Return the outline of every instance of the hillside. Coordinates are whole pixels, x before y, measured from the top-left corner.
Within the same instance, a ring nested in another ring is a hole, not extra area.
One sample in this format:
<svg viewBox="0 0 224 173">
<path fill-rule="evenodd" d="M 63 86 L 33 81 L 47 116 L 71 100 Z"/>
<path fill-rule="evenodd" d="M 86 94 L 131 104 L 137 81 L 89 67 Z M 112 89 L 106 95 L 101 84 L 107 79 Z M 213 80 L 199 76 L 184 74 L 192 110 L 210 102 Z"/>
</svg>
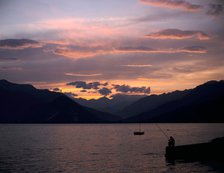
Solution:
<svg viewBox="0 0 224 173">
<path fill-rule="evenodd" d="M 143 122 L 224 122 L 224 108 L 223 110 L 224 104 L 224 81 L 210 81 L 206 83 L 196 87 L 196 88 L 190 90 L 179 92 L 183 95 L 180 97 L 176 97 L 172 101 L 168 101 L 158 105 L 153 109 L 151 109 L 151 105 L 145 102 L 145 107 L 148 104 L 149 108 L 148 110 L 143 112 L 139 114 L 126 119 L 125 122 L 134 122 L 138 121 Z M 163 99 L 164 95 L 159 95 L 156 100 Z M 176 94 L 175 92 L 169 94 L 170 96 Z M 148 99 L 151 99 L 153 105 L 153 100 L 150 96 Z M 139 104 L 138 102 L 134 104 Z"/>
<path fill-rule="evenodd" d="M 183 91 L 177 91 L 169 93 L 158 95 L 151 95 L 143 98 L 127 106 L 122 110 L 119 112 L 117 113 L 121 116 L 125 118 L 128 118 L 133 116 L 138 115 L 144 112 L 152 110 L 168 102 L 175 100 L 180 99 L 186 95 L 189 91 L 187 90 Z"/>
<path fill-rule="evenodd" d="M 95 123 L 119 121 L 118 117 L 110 114 L 90 109 L 80 105 L 71 99 L 61 93 L 52 92 L 47 90 L 40 90 L 35 88 L 31 85 L 23 84 L 17 84 L 11 83 L 5 80 L 0 80 L 0 122 L 3 123 Z"/>
<path fill-rule="evenodd" d="M 145 95 L 135 95 L 119 94 L 115 94 L 117 95 L 113 95 L 109 100 L 107 97 L 102 97 L 98 99 L 93 99 L 87 100 L 80 98 L 75 98 L 74 100 L 81 105 L 95 109 L 105 112 L 112 113 L 112 114 L 116 114 L 126 107 L 127 106 L 135 102 L 140 99 L 145 97 Z"/>
</svg>

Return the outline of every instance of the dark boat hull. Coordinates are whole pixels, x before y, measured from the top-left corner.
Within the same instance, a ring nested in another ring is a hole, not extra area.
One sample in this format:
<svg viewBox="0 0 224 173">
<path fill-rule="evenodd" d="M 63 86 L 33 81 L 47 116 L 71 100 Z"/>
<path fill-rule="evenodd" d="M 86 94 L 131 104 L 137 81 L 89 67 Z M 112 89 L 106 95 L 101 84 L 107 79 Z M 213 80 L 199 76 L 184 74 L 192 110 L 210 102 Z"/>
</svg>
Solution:
<svg viewBox="0 0 224 173">
<path fill-rule="evenodd" d="M 134 132 L 134 135 L 144 135 L 144 132 L 143 132 L 137 131 L 139 132 Z"/>
</svg>

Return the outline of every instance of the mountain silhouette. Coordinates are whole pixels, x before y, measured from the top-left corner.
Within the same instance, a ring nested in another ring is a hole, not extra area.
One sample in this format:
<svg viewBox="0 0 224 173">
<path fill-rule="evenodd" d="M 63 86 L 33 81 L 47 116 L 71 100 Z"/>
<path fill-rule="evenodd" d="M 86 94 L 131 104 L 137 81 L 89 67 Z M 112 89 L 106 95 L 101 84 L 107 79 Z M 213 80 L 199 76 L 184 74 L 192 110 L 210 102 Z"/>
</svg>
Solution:
<svg viewBox="0 0 224 173">
<path fill-rule="evenodd" d="M 140 99 L 146 96 L 144 95 L 135 95 L 119 94 L 115 94 L 109 99 L 106 97 L 102 97 L 98 99 L 92 99 L 88 100 L 81 98 L 75 98 L 74 100 L 78 103 L 84 106 L 99 110 L 105 112 L 111 113 L 114 114 L 118 114 L 118 112 L 119 112 L 127 106 Z"/>
<path fill-rule="evenodd" d="M 151 95 L 143 98 L 127 106 L 122 110 L 119 112 L 118 113 L 121 117 L 128 118 L 133 116 L 138 115 L 146 111 L 149 111 L 154 109 L 168 102 L 179 99 L 185 96 L 189 91 L 187 90 L 183 91 L 177 91 L 165 94 L 157 95 Z"/>
<path fill-rule="evenodd" d="M 25 84 L 17 84 L 11 83 L 5 80 L 0 80 L 0 122 L 3 123 L 94 123 L 111 122 L 118 121 L 119 117 L 113 115 L 108 113 L 102 112 L 82 106 L 66 96 L 61 93 L 53 92 L 46 90 L 40 90 L 35 88 L 31 85 Z"/>
<path fill-rule="evenodd" d="M 141 99 L 137 99 L 140 97 L 128 97 L 121 95 L 117 95 L 116 98 L 110 99 L 103 97 L 98 100 L 94 100 L 92 105 L 87 101 L 85 102 L 86 106 L 80 104 L 62 93 L 54 92 L 47 90 L 43 90 L 37 89 L 31 85 L 25 84 L 15 84 L 4 80 L 0 80 L 0 123 L 105 123 L 120 122 L 124 123 L 149 122 L 224 122 L 224 81 L 210 81 L 194 88 L 182 91 L 176 91 L 164 94 L 158 95 L 145 96 Z M 113 107 L 118 112 L 117 115 L 100 111 L 99 110 L 109 110 L 108 106 L 112 109 Z M 118 111 L 128 103 L 131 103 L 120 111 Z M 89 107 L 97 107 L 98 103 L 98 110 L 94 109 Z M 134 100 L 138 100 L 135 103 Z M 122 120 L 119 115 L 123 118 Z"/>
<path fill-rule="evenodd" d="M 210 81 L 204 84 L 200 85 L 193 89 L 182 91 L 178 91 L 166 94 L 155 96 L 150 96 L 142 99 L 131 105 L 132 109 L 139 114 L 130 117 L 123 121 L 126 122 L 139 122 L 137 121 L 144 122 L 224 122 L 224 108 L 223 110 L 224 104 L 224 80 L 221 81 Z M 144 106 L 144 110 L 138 107 L 138 105 Z M 139 108 L 141 112 L 134 110 Z M 146 109 L 148 105 L 148 110 Z M 128 108 L 123 109 L 127 110 Z M 163 99 L 166 98 L 166 100 Z"/>
</svg>

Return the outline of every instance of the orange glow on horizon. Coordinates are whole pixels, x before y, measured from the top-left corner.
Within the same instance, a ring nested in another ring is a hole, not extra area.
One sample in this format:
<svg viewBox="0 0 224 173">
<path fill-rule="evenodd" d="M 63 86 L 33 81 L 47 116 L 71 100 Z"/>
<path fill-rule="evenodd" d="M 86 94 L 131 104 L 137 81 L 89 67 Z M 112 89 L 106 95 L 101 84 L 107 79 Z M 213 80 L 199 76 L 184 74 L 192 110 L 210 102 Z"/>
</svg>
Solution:
<svg viewBox="0 0 224 173">
<path fill-rule="evenodd" d="M 106 87 L 111 89 L 112 84 L 113 84 L 124 85 L 122 84 L 128 85 L 132 87 L 137 87 L 141 86 L 150 87 L 152 92 L 148 95 L 155 94 L 161 94 L 178 90 L 182 90 L 189 89 L 196 87 L 196 86 L 208 81 L 207 78 L 208 75 L 211 75 L 211 80 L 213 79 L 212 75 L 220 71 L 223 71 L 223 68 L 219 69 L 217 69 L 200 72 L 200 74 L 193 74 L 195 73 L 185 75 L 184 77 L 180 74 L 175 76 L 172 80 L 170 79 L 159 79 L 152 78 L 140 77 L 135 80 L 98 80 L 96 81 L 104 83 L 108 82 L 110 84 Z M 88 100 L 91 99 L 97 99 L 103 97 L 103 95 L 99 94 L 96 90 L 92 89 L 86 91 L 88 92 L 81 92 L 82 88 L 76 88 L 73 86 L 69 86 L 65 84 L 69 82 L 65 82 L 55 83 L 41 82 L 28 82 L 31 83 L 36 87 L 40 89 L 44 89 L 49 88 L 47 89 L 52 90 L 54 88 L 59 88 L 63 93 L 68 92 L 69 94 L 69 92 L 79 95 L 75 98 L 83 98 Z M 109 99 L 110 95 L 111 95 L 119 93 L 120 92 L 117 92 L 113 89 L 111 94 L 107 96 Z M 125 94 L 136 94 L 134 93 L 122 93 Z M 85 82 L 94 82 L 90 80 L 89 80 Z M 220 80 L 222 79 L 221 77 Z"/>
</svg>

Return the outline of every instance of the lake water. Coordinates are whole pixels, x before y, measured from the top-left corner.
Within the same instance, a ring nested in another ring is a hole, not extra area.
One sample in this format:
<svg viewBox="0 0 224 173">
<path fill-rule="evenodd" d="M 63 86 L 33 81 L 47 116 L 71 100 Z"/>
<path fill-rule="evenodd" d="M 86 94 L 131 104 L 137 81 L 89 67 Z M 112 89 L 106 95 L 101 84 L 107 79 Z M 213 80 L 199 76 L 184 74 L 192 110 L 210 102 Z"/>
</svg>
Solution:
<svg viewBox="0 0 224 173">
<path fill-rule="evenodd" d="M 138 129 L 138 124 L 86 125 L 6 125 L 2 124 L 0 127 L 0 172 L 19 173 L 55 173 L 59 172 L 72 173 L 187 173 L 191 172 L 204 173 L 213 173 L 221 172 L 221 170 L 206 164 L 198 162 L 187 163 L 179 162 L 172 164 L 167 163 L 164 157 L 167 140 L 163 134 L 155 124 L 143 124 L 142 127 L 146 134 L 142 136 L 134 136 L 132 132 Z M 158 124 L 167 134 L 175 137 L 176 141 L 176 145 L 195 143 L 202 142 L 206 142 L 216 137 L 224 136 L 224 124 Z"/>
</svg>

